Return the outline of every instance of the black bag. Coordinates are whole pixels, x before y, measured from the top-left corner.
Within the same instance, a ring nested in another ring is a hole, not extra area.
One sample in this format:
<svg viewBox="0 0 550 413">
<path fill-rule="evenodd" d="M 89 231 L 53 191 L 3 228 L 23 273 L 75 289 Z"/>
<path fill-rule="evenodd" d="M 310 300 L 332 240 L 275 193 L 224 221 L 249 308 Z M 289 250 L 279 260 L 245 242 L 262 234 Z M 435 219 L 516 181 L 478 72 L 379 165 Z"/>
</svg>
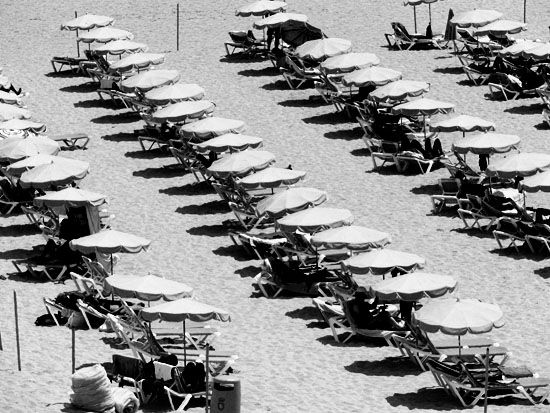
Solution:
<svg viewBox="0 0 550 413">
<path fill-rule="evenodd" d="M 74 291 L 67 292 L 61 293 L 55 298 L 55 303 L 65 308 L 75 311 L 79 311 L 77 304 L 77 300 L 80 299 L 84 300 L 86 296 L 85 294 L 80 292 Z"/>
</svg>

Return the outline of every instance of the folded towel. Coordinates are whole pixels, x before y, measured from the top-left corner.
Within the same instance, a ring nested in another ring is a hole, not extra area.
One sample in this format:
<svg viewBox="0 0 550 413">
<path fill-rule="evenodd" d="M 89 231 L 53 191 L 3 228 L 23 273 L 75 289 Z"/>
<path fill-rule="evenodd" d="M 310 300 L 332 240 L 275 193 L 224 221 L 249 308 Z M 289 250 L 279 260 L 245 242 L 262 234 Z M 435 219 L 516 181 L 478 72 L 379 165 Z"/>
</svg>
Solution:
<svg viewBox="0 0 550 413">
<path fill-rule="evenodd" d="M 116 413 L 135 413 L 139 408 L 140 404 L 138 399 L 130 390 L 121 387 L 117 387 L 113 389 L 113 393 L 112 391 L 115 407 Z"/>
<path fill-rule="evenodd" d="M 172 380 L 172 370 L 175 366 L 167 364 L 155 361 L 154 360 L 155 377 L 157 380 L 168 381 Z"/>
<path fill-rule="evenodd" d="M 112 396 L 111 385 L 104 368 L 100 365 L 96 365 L 79 369 L 72 375 L 72 388 L 73 392 L 70 396 L 70 400 L 73 405 L 84 410 L 99 412 L 113 411 L 114 401 Z"/>
</svg>

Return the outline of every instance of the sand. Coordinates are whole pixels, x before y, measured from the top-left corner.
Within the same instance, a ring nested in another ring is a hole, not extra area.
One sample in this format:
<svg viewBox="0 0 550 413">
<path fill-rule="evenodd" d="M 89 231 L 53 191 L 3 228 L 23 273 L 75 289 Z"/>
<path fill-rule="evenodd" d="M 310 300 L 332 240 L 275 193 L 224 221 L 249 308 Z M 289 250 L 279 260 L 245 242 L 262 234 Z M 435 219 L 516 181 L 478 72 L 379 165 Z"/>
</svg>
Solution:
<svg viewBox="0 0 550 413">
<path fill-rule="evenodd" d="M 233 16 L 241 1 L 207 2 L 194 0 L 182 3 L 181 50 L 175 51 L 175 2 L 33 1 L 25 0 L 2 5 L 0 64 L 13 81 L 31 93 L 26 101 L 36 120 L 47 122 L 50 133 L 84 131 L 92 136 L 88 150 L 63 154 L 91 162 L 91 174 L 81 183 L 83 188 L 108 193 L 117 229 L 149 237 L 153 241 L 149 253 L 121 256 L 118 270 L 125 272 L 156 272 L 194 286 L 200 299 L 229 309 L 233 322 L 218 326 L 223 333 L 216 347 L 235 351 L 240 357 L 235 367 L 243 381 L 242 412 L 327 412 L 459 410 L 458 405 L 436 386 L 431 373 L 422 373 L 394 349 L 375 341 L 352 340 L 350 344 L 337 345 L 307 298 L 258 299 L 250 284 L 260 262 L 243 257 L 231 244 L 221 223 L 232 216 L 213 192 L 192 186 L 193 177 L 167 171 L 162 167 L 175 162 L 169 157 L 143 153 L 130 133 L 142 125 L 138 117 L 99 99 L 84 77 L 50 76 L 50 56 L 75 54 L 74 33 L 58 31 L 60 23 L 73 17 L 74 10 L 115 16 L 117 26 L 131 31 L 154 52 L 167 52 L 165 67 L 180 69 L 183 81 L 203 85 L 219 116 L 245 120 L 248 134 L 262 136 L 266 149 L 276 154 L 278 164 L 308 171 L 306 185 L 326 190 L 330 197 L 327 206 L 350 208 L 357 223 L 392 233 L 392 247 L 426 256 L 428 271 L 452 275 L 459 280 L 459 297 L 474 297 L 499 303 L 506 314 L 506 326 L 491 335 L 513 352 L 513 362 L 531 365 L 543 375 L 550 375 L 549 339 L 550 311 L 548 298 L 550 266 L 540 257 L 498 253 L 495 241 L 489 235 L 465 233 L 458 217 L 431 216 L 429 196 L 438 178 L 447 176 L 446 170 L 411 176 L 374 172 L 356 123 L 334 113 L 334 107 L 309 102 L 314 89 L 291 91 L 267 61 L 225 61 L 223 46 L 228 30 L 249 28 L 254 19 Z M 412 28 L 412 10 L 399 1 L 289 1 L 289 11 L 303 12 L 330 36 L 349 38 L 356 50 L 376 53 L 384 66 L 402 70 L 405 78 L 431 82 L 429 97 L 456 103 L 456 113 L 471 114 L 495 121 L 499 132 L 521 135 L 523 151 L 548 151 L 549 131 L 542 126 L 540 99 L 495 102 L 486 99 L 487 88 L 467 85 L 455 59 L 446 51 L 388 51 L 383 35 L 395 19 Z M 69 329 L 34 327 L 34 319 L 45 312 L 41 299 L 72 288 L 70 284 L 41 283 L 13 275 L 0 283 L 0 328 L 5 351 L 0 352 L 1 412 L 55 412 L 67 409 L 70 380 L 70 334 Z M 11 260 L 27 257 L 34 245 L 44 244 L 23 216 L 0 218 L 0 274 L 13 273 Z M 96 331 L 77 331 L 77 365 L 109 361 L 113 353 L 130 353 L 109 346 L 109 337 Z M 509 18 L 522 19 L 522 1 L 457 1 L 433 4 L 434 32 L 443 31 L 449 5 L 456 11 L 477 7 L 502 9 Z M 546 0 L 529 0 L 527 37 L 548 39 L 549 16 Z M 22 373 L 16 370 L 12 292 L 18 293 L 22 347 Z M 538 410 L 521 403 L 490 403 L 490 411 L 517 412 Z M 535 193 L 527 198 L 531 205 L 548 205 L 549 198 Z M 419 7 L 419 28 L 427 25 L 427 9 Z M 443 138 L 446 150 L 457 136 Z"/>
</svg>

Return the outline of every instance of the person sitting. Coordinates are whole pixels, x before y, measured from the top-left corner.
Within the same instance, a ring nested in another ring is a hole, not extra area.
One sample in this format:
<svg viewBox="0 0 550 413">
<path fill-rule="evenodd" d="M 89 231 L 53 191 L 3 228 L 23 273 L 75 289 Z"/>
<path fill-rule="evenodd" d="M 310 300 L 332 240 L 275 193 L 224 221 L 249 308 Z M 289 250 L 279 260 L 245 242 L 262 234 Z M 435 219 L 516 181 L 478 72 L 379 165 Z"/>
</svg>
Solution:
<svg viewBox="0 0 550 413">
<path fill-rule="evenodd" d="M 441 142 L 437 137 L 432 144 L 430 139 L 428 137 L 425 141 L 425 152 L 427 156 L 427 157 L 431 159 L 440 157 L 444 155 Z"/>
<path fill-rule="evenodd" d="M 372 299 L 367 293 L 365 287 L 358 287 L 352 298 L 346 302 L 351 320 L 356 327 L 361 329 L 378 330 L 403 330 L 404 326 L 400 324 L 386 311 L 385 307 L 378 307 L 378 298 Z"/>
<path fill-rule="evenodd" d="M 505 215 L 516 214 L 523 217 L 526 213 L 523 209 L 518 206 L 513 200 L 507 197 L 494 195 L 488 187 L 485 194 L 482 200 L 483 209 L 490 215 L 501 217 Z"/>
<path fill-rule="evenodd" d="M 465 174 L 461 171 L 457 171 L 455 177 L 460 180 L 459 190 L 456 196 L 461 199 L 466 199 L 470 195 L 477 196 L 481 198 L 485 195 L 485 188 L 482 184 L 468 180 Z"/>
</svg>

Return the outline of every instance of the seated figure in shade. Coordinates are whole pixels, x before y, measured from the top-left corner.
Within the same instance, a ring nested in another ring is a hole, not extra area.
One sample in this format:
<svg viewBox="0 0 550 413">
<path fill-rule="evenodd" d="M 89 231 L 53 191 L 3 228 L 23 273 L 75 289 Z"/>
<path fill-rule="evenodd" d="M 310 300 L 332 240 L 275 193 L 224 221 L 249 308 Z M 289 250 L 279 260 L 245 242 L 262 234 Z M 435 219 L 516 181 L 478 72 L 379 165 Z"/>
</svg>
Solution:
<svg viewBox="0 0 550 413">
<path fill-rule="evenodd" d="M 377 298 L 373 300 L 367 293 L 364 287 L 359 287 L 354 293 L 352 298 L 346 302 L 351 320 L 357 328 L 372 330 L 389 330 L 402 331 L 406 329 L 405 325 L 397 320 L 389 314 L 384 306 L 379 306 Z"/>
</svg>

